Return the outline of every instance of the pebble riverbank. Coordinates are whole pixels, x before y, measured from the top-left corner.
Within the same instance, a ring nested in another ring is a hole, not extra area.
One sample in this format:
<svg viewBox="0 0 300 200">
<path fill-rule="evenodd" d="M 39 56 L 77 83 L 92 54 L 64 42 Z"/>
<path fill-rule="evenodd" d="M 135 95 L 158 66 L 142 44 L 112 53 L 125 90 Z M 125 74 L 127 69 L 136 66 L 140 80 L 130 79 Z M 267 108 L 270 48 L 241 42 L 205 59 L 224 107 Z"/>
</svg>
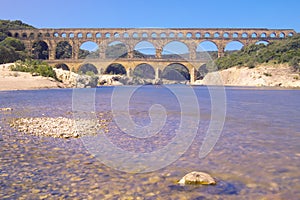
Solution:
<svg viewBox="0 0 300 200">
<path fill-rule="evenodd" d="M 19 132 L 37 136 L 47 136 L 57 138 L 78 138 L 84 136 L 90 135 L 94 135 L 98 133 L 105 132 L 105 133 L 109 132 L 108 127 L 108 123 L 112 120 L 103 117 L 109 115 L 102 113 L 98 113 L 98 117 L 94 119 L 89 119 L 60 117 L 47 117 L 25 118 L 18 118 L 10 120 L 10 126 L 14 128 Z"/>
</svg>

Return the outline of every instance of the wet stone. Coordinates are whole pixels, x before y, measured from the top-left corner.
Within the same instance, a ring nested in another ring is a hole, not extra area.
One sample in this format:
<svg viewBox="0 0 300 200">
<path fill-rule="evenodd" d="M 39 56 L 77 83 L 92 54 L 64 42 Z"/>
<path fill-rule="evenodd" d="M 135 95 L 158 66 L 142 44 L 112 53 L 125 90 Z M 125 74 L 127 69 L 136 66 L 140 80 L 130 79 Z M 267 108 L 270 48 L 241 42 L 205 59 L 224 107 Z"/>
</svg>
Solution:
<svg viewBox="0 0 300 200">
<path fill-rule="evenodd" d="M 187 174 L 179 181 L 179 184 L 183 186 L 187 184 L 196 184 L 205 185 L 215 185 L 216 183 L 216 182 L 209 174 L 202 172 L 198 172 L 194 171 Z"/>
</svg>

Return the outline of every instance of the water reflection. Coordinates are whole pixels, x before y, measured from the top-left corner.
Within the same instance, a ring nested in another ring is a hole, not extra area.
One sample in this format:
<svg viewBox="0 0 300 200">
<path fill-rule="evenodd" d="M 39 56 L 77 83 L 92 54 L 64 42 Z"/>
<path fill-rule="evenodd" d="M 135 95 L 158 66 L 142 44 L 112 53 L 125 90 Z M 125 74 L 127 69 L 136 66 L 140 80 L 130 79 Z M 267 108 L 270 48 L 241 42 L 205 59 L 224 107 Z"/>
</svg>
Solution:
<svg viewBox="0 0 300 200">
<path fill-rule="evenodd" d="M 221 137 L 212 152 L 205 158 L 199 160 L 198 153 L 209 124 L 210 114 L 210 96 L 206 87 L 195 87 L 201 114 L 198 133 L 190 148 L 180 159 L 168 166 L 155 172 L 140 174 L 130 174 L 112 169 L 104 165 L 87 151 L 80 139 L 59 139 L 26 135 L 17 132 L 8 126 L 7 121 L 15 117 L 70 116 L 72 109 L 72 90 L 49 90 L 0 92 L 0 107 L 10 107 L 15 109 L 11 112 L 0 112 L 1 121 L 0 126 L 0 199 L 16 199 L 20 198 L 29 199 L 44 198 L 57 199 L 61 198 L 70 199 L 76 198 L 117 199 L 226 199 L 294 199 L 300 198 L 300 134 L 300 104 L 299 100 L 300 90 L 264 90 L 233 88 L 226 88 L 227 98 L 227 112 L 225 124 Z M 174 129 L 178 124 L 180 119 L 178 102 L 174 101 L 172 94 L 169 95 L 163 90 L 148 86 L 141 89 L 132 100 L 130 113 L 133 119 L 141 125 L 149 124 L 149 116 L 147 112 L 150 106 L 158 101 L 166 107 L 168 119 L 162 133 L 142 143 L 125 135 L 113 122 L 110 124 L 111 132 L 107 133 L 109 139 L 121 148 L 129 150 L 150 152 L 154 149 L 163 147 L 173 137 Z M 193 170 L 205 171 L 217 178 L 218 182 L 216 186 L 193 186 L 183 187 L 179 186 L 175 183 L 185 174 Z M 108 87 L 97 89 L 96 111 L 110 112 L 111 108 L 111 96 L 113 88 Z M 146 96 L 149 101 L 145 101 Z"/>
</svg>

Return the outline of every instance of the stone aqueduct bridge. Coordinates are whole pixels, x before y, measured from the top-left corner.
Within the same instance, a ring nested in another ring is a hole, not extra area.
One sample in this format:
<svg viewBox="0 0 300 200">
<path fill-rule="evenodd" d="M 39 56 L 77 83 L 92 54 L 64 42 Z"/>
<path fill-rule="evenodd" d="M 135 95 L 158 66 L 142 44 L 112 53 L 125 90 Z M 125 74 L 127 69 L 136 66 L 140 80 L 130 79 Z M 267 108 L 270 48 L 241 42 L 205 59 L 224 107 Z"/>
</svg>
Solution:
<svg viewBox="0 0 300 200">
<path fill-rule="evenodd" d="M 196 57 L 196 49 L 201 42 L 208 41 L 212 42 L 218 47 L 218 57 L 224 56 L 224 50 L 227 44 L 233 41 L 237 41 L 246 46 L 262 41 L 270 42 L 274 40 L 280 40 L 293 35 L 297 33 L 292 29 L 268 29 L 246 28 L 237 29 L 229 28 L 174 28 L 170 29 L 164 28 L 141 28 L 139 29 L 129 28 L 68 28 L 62 29 L 32 29 L 10 30 L 10 36 L 21 39 L 24 43 L 28 52 L 32 52 L 34 43 L 40 41 L 44 42 L 48 45 L 49 64 L 54 65 L 61 63 L 67 64 L 69 68 L 77 70 L 86 60 L 82 60 L 78 59 L 80 46 L 87 41 L 91 41 L 97 43 L 100 51 L 99 59 L 87 61 L 95 66 L 101 72 L 105 71 L 109 64 L 114 63 L 122 64 L 126 70 L 128 77 L 138 64 L 148 64 L 152 66 L 155 72 L 155 77 L 158 78 L 162 70 L 169 65 L 173 63 L 178 63 L 183 65 L 189 70 L 191 77 L 191 82 L 195 81 L 195 70 L 201 65 L 201 61 Z M 189 50 L 189 59 L 169 59 L 167 60 L 162 58 L 162 53 L 164 46 L 173 41 L 181 42 L 187 46 Z M 154 58 L 141 59 L 133 58 L 134 47 L 141 41 L 146 41 L 152 43 L 157 53 Z M 121 42 L 126 46 L 128 54 L 127 58 L 112 60 L 105 57 L 105 52 L 110 43 L 116 41 Z M 67 41 L 72 47 L 72 56 L 70 59 L 60 60 L 55 59 L 57 44 L 63 41 Z"/>
</svg>

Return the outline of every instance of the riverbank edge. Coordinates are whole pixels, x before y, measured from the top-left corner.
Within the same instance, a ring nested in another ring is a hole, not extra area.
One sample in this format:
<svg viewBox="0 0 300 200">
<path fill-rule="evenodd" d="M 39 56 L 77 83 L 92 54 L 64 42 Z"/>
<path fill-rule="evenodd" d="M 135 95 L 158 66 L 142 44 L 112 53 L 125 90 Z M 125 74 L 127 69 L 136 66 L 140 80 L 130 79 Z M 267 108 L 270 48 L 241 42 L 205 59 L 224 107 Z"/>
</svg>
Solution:
<svg viewBox="0 0 300 200">
<path fill-rule="evenodd" d="M 259 89 L 298 90 L 300 89 L 300 72 L 293 72 L 289 66 L 285 65 L 279 65 L 275 67 L 273 66 L 263 65 L 252 69 L 245 67 L 235 67 L 215 72 L 208 73 L 203 80 L 198 80 L 193 84 L 189 84 L 192 86 L 206 86 L 210 87 L 214 86 L 235 87 L 251 89 Z M 39 76 L 33 76 L 29 73 L 11 71 L 8 67 L 14 63 L 9 63 L 0 65 L 0 91 L 11 91 L 34 90 L 56 89 L 67 88 L 75 88 L 70 86 L 70 84 L 64 84 L 64 81 L 61 82 L 53 79 Z M 115 85 L 113 80 L 115 76 L 121 76 L 119 75 L 103 75 L 108 79 L 110 79 L 110 84 L 102 85 L 98 87 L 107 86 L 123 86 L 117 80 Z M 70 73 L 68 70 L 66 73 Z M 66 75 L 67 78 L 70 75 Z"/>
</svg>

